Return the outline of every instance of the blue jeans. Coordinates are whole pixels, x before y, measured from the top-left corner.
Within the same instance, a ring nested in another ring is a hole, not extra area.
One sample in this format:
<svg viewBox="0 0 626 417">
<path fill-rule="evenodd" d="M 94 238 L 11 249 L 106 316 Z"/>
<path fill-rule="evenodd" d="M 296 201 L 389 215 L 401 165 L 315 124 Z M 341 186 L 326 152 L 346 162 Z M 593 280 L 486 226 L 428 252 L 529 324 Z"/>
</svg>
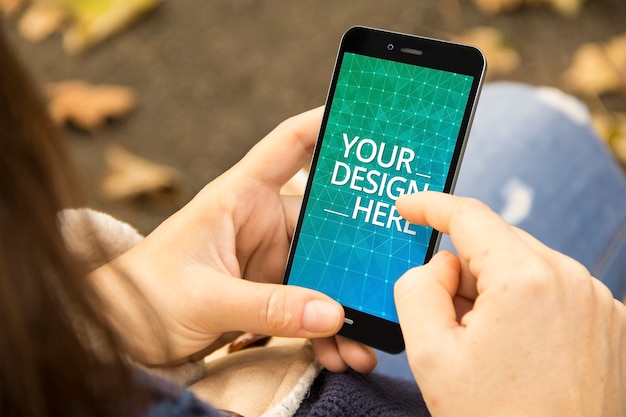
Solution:
<svg viewBox="0 0 626 417">
<path fill-rule="evenodd" d="M 491 83 L 484 87 L 477 110 L 455 191 L 456 195 L 475 197 L 486 203 L 509 222 L 527 231 L 547 245 L 581 262 L 620 299 L 626 294 L 626 176 L 606 147 L 591 129 L 588 111 L 579 101 L 555 89 L 533 87 L 512 83 Z M 378 372 L 412 379 L 404 353 L 396 356 L 380 353 Z M 442 249 L 453 250 L 449 238 L 445 235 L 441 244 Z"/>
</svg>

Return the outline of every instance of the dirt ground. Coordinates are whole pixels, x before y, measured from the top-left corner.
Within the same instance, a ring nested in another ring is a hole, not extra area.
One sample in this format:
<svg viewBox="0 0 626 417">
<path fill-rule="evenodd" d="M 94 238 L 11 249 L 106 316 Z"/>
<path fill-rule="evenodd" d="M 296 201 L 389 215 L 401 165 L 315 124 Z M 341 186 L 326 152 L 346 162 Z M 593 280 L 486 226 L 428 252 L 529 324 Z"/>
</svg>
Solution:
<svg viewBox="0 0 626 417">
<path fill-rule="evenodd" d="M 348 0 L 273 1 L 239 0 L 210 1 L 202 0 L 166 1 L 132 27 L 83 55 L 71 57 L 62 52 L 59 35 L 37 44 L 28 43 L 16 35 L 16 19 L 8 19 L 4 25 L 23 59 L 42 83 L 71 79 L 131 86 L 137 90 L 140 102 L 138 109 L 125 119 L 111 123 L 92 135 L 69 129 L 66 136 L 92 206 L 132 223 L 143 233 L 147 233 L 183 204 L 204 185 L 235 163 L 256 142 L 284 118 L 324 103 L 340 35 L 352 25 L 364 25 L 440 38 L 477 26 L 489 26 L 499 29 L 521 56 L 521 66 L 501 78 L 564 88 L 562 73 L 569 66 L 573 51 L 584 42 L 602 42 L 626 30 L 626 0 L 588 0 L 577 18 L 563 18 L 547 7 L 533 7 L 493 17 L 483 15 L 467 0 L 394 0 L 378 1 Z M 96 190 L 105 168 L 102 152 L 104 145 L 114 142 L 119 143 L 129 150 L 150 160 L 175 167 L 182 172 L 184 180 L 180 192 L 157 199 L 113 203 L 105 201 Z M 624 106 L 608 97 L 606 106 Z"/>
</svg>

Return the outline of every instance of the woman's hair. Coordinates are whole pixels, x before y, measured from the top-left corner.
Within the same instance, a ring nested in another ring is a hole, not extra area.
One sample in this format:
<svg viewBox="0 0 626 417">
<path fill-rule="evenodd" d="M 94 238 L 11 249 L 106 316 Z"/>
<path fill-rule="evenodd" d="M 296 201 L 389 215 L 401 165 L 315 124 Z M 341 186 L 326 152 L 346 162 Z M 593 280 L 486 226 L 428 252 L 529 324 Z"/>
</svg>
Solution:
<svg viewBox="0 0 626 417">
<path fill-rule="evenodd" d="M 10 49 L 0 27 L 0 343 L 0 415 L 128 415 L 142 405 L 145 398 L 134 387 L 132 375 L 122 356 L 120 345 L 102 313 L 101 303 L 85 276 L 85 269 L 68 253 L 59 231 L 57 212 L 79 202 L 69 159 L 63 143 L 48 116 L 42 98 Z M 111 355 L 97 355 L 80 329 L 89 328 L 89 334 L 97 334 L 99 341 Z"/>
</svg>

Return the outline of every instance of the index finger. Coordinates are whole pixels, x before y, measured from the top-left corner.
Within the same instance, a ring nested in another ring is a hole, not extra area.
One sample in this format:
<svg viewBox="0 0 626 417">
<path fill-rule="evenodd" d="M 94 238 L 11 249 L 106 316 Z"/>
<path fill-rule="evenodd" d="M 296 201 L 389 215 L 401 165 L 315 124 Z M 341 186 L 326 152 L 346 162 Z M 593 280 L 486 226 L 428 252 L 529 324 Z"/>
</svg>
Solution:
<svg viewBox="0 0 626 417">
<path fill-rule="evenodd" d="M 248 174 L 261 180 L 271 186 L 280 187 L 310 160 L 320 128 L 324 107 L 322 106 L 290 118 L 280 124 L 250 150 L 248 154 L 239 164 L 241 168 L 248 170 Z"/>
<path fill-rule="evenodd" d="M 400 197 L 396 202 L 397 211 L 411 223 L 430 226 L 443 233 L 449 234 L 459 256 L 468 266 L 470 273 L 477 278 L 490 271 L 499 272 L 491 276 L 503 276 L 501 268 L 506 267 L 512 270 L 518 265 L 523 265 L 524 261 L 530 259 L 532 250 L 506 222 L 486 205 L 478 200 L 436 192 L 427 191 Z"/>
</svg>

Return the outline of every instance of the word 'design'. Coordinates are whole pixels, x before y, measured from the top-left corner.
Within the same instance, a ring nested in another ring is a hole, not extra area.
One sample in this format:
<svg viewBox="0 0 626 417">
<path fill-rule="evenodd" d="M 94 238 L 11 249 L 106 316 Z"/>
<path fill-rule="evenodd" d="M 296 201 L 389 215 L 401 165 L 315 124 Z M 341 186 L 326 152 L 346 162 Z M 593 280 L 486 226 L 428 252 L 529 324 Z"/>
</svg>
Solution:
<svg viewBox="0 0 626 417">
<path fill-rule="evenodd" d="M 378 226 L 388 228 L 394 227 L 404 233 L 415 235 L 415 231 L 410 228 L 411 224 L 402 218 L 396 211 L 394 201 L 401 195 L 419 192 L 418 182 L 410 176 L 417 176 L 428 180 L 430 176 L 418 173 L 411 166 L 416 156 L 412 149 L 395 145 L 389 148 L 384 142 L 378 143 L 371 139 L 354 136 L 351 140 L 347 133 L 343 133 L 343 141 L 345 148 L 342 155 L 344 159 L 356 160 L 365 165 L 356 165 L 336 160 L 330 182 L 336 186 L 346 186 L 350 189 L 365 194 L 357 196 L 351 215 L 344 215 L 353 219 L 361 218 L 366 222 Z M 420 191 L 427 191 L 430 184 L 425 183 Z M 373 195 L 381 198 L 372 200 Z M 327 210 L 333 214 L 342 214 Z"/>
</svg>

